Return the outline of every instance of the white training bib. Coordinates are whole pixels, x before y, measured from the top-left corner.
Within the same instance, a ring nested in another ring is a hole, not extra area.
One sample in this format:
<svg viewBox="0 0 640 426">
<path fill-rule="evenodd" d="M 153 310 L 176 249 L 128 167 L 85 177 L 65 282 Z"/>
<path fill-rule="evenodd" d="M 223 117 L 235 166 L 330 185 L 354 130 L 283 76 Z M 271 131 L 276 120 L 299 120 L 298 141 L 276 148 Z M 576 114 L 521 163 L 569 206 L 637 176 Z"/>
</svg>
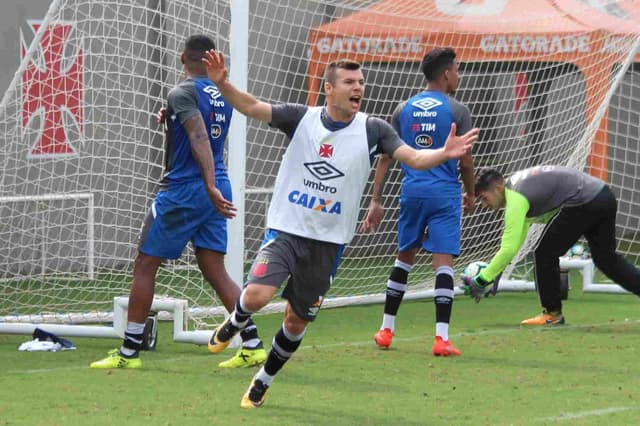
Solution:
<svg viewBox="0 0 640 426">
<path fill-rule="evenodd" d="M 326 129 L 321 120 L 322 107 L 310 107 L 299 123 L 284 155 L 277 176 L 268 215 L 267 227 L 273 229 L 312 239 L 346 245 L 352 238 L 355 232 L 361 199 L 371 168 L 366 130 L 367 114 L 357 113 L 353 121 L 345 128 L 335 131 Z"/>
</svg>

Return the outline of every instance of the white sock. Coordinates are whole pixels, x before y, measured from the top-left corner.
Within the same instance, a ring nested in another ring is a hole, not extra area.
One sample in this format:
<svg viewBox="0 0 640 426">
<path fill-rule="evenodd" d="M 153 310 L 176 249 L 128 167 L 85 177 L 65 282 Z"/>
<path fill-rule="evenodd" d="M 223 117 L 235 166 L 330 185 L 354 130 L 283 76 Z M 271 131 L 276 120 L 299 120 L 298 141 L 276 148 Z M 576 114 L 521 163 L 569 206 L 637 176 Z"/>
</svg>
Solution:
<svg viewBox="0 0 640 426">
<path fill-rule="evenodd" d="M 383 322 L 381 328 L 382 329 L 387 328 L 391 329 L 392 332 L 395 331 L 395 320 L 396 316 L 391 315 L 387 314 L 383 314 Z"/>
<path fill-rule="evenodd" d="M 248 349 L 255 349 L 258 345 L 261 342 L 259 338 L 253 338 L 255 339 L 251 339 L 242 342 L 242 347 Z"/>
<path fill-rule="evenodd" d="M 261 368 L 257 374 L 256 374 L 255 378 L 263 382 L 265 385 L 270 386 L 275 376 L 268 375 L 265 371 L 263 366 Z"/>
<path fill-rule="evenodd" d="M 143 323 L 128 322 L 126 332 L 130 333 L 131 334 L 142 334 L 144 331 L 145 324 Z"/>
<path fill-rule="evenodd" d="M 440 336 L 444 341 L 448 341 L 448 334 L 449 324 L 440 322 L 436 324 L 436 336 Z"/>
</svg>

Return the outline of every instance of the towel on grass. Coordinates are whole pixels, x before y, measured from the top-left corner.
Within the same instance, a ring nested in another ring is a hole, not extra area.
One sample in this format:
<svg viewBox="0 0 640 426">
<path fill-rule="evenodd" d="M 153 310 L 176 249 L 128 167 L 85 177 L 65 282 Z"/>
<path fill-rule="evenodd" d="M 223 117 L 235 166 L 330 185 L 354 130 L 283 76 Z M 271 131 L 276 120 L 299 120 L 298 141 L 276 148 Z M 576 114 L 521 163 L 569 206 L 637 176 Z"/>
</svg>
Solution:
<svg viewBox="0 0 640 426">
<path fill-rule="evenodd" d="M 39 328 L 35 328 L 32 336 L 33 340 L 22 343 L 17 350 L 22 351 L 46 351 L 55 352 L 63 350 L 75 350 L 76 348 L 70 340 L 63 338 Z"/>
</svg>

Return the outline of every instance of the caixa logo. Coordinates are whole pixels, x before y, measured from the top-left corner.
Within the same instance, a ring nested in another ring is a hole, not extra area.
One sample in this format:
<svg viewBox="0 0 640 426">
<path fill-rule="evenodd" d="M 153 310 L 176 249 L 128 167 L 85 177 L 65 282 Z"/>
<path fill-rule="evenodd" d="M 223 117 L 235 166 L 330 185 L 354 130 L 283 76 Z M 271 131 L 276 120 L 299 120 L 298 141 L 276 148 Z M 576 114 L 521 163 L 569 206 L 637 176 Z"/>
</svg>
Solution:
<svg viewBox="0 0 640 426">
<path fill-rule="evenodd" d="M 423 148 L 428 148 L 432 146 L 432 139 L 430 135 L 426 134 L 420 134 L 415 137 L 415 143 L 418 147 Z"/>
<path fill-rule="evenodd" d="M 297 190 L 292 190 L 288 196 L 288 201 L 293 204 L 309 209 L 325 213 L 341 215 L 341 202 L 339 201 L 334 202 L 330 200 L 308 194 Z"/>
</svg>

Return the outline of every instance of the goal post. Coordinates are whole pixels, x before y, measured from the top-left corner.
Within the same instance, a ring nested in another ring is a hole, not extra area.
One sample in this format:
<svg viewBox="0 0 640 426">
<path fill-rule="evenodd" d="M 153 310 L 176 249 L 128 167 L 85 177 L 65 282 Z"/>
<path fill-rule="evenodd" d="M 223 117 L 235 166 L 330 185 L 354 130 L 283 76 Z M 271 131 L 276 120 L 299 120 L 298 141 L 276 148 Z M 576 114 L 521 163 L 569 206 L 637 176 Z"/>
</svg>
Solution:
<svg viewBox="0 0 640 426">
<path fill-rule="evenodd" d="M 619 198 L 617 233 L 620 251 L 634 263 L 640 264 L 640 60 L 639 7 L 637 1 L 618 0 L 613 8 L 600 3 L 571 0 L 489 0 L 470 2 L 435 0 L 54 0 L 45 17 L 32 17 L 19 25 L 20 43 L 14 47 L 22 58 L 0 104 L 0 201 L 2 246 L 0 250 L 0 333 L 4 324 L 73 324 L 114 323 L 114 300 L 128 295 L 139 230 L 161 179 L 166 158 L 162 128 L 156 124 L 155 113 L 165 104 L 168 91 L 183 78 L 180 50 L 189 34 L 209 33 L 228 58 L 232 81 L 266 102 L 323 105 L 322 76 L 327 61 L 348 57 L 362 62 L 366 81 L 364 112 L 388 119 L 396 105 L 425 87 L 419 63 L 426 50 L 443 45 L 456 49 L 462 78 L 456 98 L 468 106 L 482 134 L 473 151 L 476 166 L 495 166 L 508 175 L 527 166 L 559 163 L 605 178 Z M 235 112 L 227 148 L 227 160 L 238 216 L 230 221 L 227 266 L 234 280 L 240 284 L 263 239 L 266 213 L 278 167 L 288 142 L 282 133 Z M 385 216 L 376 234 L 358 234 L 347 248 L 324 307 L 383 301 L 387 278 L 397 251 L 396 229 L 401 173 L 394 165 L 385 188 Z M 166 318 L 182 313 L 175 326 L 185 331 L 207 331 L 224 316 L 223 306 L 197 270 L 193 249 L 189 246 L 179 260 L 166 262 L 159 271 L 156 288 L 157 302 L 170 301 Z M 455 261 L 457 274 L 470 261 L 489 260 L 500 245 L 501 216 L 479 209 L 462 219 L 462 255 Z M 429 256 L 421 252 L 410 275 L 408 298 L 431 297 L 435 277 Z M 532 286 L 531 251 L 536 229 L 505 276 L 505 284 Z M 370 196 L 363 196 L 359 218 L 365 215 Z M 278 299 L 264 311 L 280 310 L 283 303 Z M 594 287 L 604 279 L 596 272 L 590 278 Z"/>
<path fill-rule="evenodd" d="M 244 229 L 245 191 L 247 124 L 247 118 L 241 114 L 235 113 L 230 126 L 228 139 L 235 142 L 230 144 L 228 153 L 229 175 L 231 181 L 234 204 L 240 214 L 228 224 L 229 234 L 233 237 L 228 240 L 228 255 L 225 259 L 228 272 L 231 278 L 240 285 L 244 278 Z M 230 3 L 230 13 L 233 18 L 230 23 L 229 61 L 231 65 L 229 79 L 240 90 L 247 90 L 248 72 L 249 12 L 249 0 L 235 0 Z"/>
</svg>

